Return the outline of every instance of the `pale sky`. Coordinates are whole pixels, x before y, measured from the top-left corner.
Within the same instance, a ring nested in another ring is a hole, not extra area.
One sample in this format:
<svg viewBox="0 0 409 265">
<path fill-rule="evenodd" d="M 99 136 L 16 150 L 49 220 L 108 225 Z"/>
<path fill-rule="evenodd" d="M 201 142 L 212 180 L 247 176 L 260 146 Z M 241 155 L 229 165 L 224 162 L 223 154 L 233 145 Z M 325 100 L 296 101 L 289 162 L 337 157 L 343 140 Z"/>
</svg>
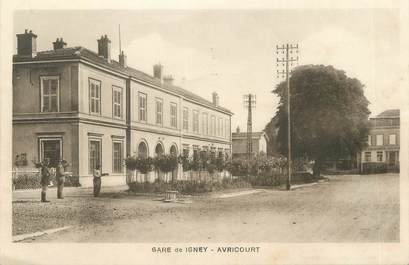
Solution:
<svg viewBox="0 0 409 265">
<path fill-rule="evenodd" d="M 173 75 L 175 83 L 209 100 L 214 90 L 220 94 L 220 104 L 233 112 L 232 130 L 239 126 L 246 131 L 247 113 L 243 106 L 243 94 L 248 93 L 257 94 L 257 105 L 253 113 L 253 131 L 261 131 L 275 113 L 278 100 L 271 92 L 280 80 L 276 79 L 275 46 L 287 42 L 300 44 L 300 64 L 317 64 L 332 65 L 339 69 L 345 70 L 348 76 L 358 78 L 365 86 L 365 95 L 371 103 L 370 108 L 373 116 L 389 108 L 398 108 L 403 104 L 401 80 L 399 65 L 399 14 L 397 10 L 378 9 L 342 10 L 305 10 L 188 10 L 76 11 L 20 11 L 15 14 L 14 33 L 20 33 L 26 29 L 31 29 L 38 35 L 37 44 L 38 50 L 49 50 L 57 37 L 63 37 L 69 46 L 81 46 L 97 51 L 97 39 L 103 34 L 107 34 L 112 42 L 111 56 L 117 60 L 119 46 L 117 25 L 121 23 L 122 47 L 128 58 L 128 65 L 152 75 L 152 66 L 159 62 L 163 64 L 165 73 Z"/>
</svg>

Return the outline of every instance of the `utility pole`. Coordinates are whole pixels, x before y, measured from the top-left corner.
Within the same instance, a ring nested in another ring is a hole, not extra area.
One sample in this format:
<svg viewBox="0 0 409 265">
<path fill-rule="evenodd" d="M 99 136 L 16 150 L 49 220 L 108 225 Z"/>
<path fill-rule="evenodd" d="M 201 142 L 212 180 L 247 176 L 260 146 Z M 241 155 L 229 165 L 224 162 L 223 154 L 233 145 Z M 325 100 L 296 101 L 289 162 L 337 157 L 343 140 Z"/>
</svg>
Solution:
<svg viewBox="0 0 409 265">
<path fill-rule="evenodd" d="M 244 96 L 244 105 L 248 110 L 247 129 L 247 159 L 250 161 L 252 154 L 252 108 L 255 108 L 256 104 L 256 96 L 251 94 L 247 94 L 245 95 Z"/>
<path fill-rule="evenodd" d="M 290 67 L 297 62 L 299 58 L 298 55 L 298 44 L 294 45 L 287 44 L 280 46 L 277 45 L 276 48 L 277 60 L 276 58 L 277 66 L 277 78 L 284 77 L 286 78 L 287 102 L 287 137 L 288 143 L 287 141 L 288 147 L 288 173 L 286 187 L 287 190 L 290 190 L 291 186 L 291 173 L 292 167 L 291 144 L 291 97 L 290 84 L 289 80 L 291 72 Z M 296 57 L 290 56 L 293 52 L 297 54 Z M 278 68 L 280 67 L 286 68 L 281 71 Z M 281 55 L 281 58 L 278 57 Z"/>
</svg>

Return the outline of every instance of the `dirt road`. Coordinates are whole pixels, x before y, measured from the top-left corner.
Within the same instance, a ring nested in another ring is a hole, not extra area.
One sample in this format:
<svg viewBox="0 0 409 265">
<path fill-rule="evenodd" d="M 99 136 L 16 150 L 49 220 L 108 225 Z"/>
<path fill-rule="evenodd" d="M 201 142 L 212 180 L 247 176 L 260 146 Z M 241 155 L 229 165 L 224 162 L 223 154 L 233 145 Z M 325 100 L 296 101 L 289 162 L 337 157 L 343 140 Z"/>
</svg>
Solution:
<svg viewBox="0 0 409 265">
<path fill-rule="evenodd" d="M 353 176 L 330 176 L 330 182 L 291 191 L 268 190 L 261 192 L 234 197 L 218 198 L 212 196 L 192 197 L 192 204 L 163 203 L 152 197 L 122 195 L 109 195 L 97 199 L 90 197 L 83 200 L 76 198 L 69 198 L 56 208 L 76 209 L 65 222 L 74 225 L 71 230 L 27 240 L 25 242 L 362 242 L 399 241 L 399 174 L 383 174 L 383 175 Z M 24 219 L 23 210 L 19 216 Z M 63 215 L 68 211 L 60 210 Z M 20 211 L 16 209 L 15 214 Z"/>
</svg>

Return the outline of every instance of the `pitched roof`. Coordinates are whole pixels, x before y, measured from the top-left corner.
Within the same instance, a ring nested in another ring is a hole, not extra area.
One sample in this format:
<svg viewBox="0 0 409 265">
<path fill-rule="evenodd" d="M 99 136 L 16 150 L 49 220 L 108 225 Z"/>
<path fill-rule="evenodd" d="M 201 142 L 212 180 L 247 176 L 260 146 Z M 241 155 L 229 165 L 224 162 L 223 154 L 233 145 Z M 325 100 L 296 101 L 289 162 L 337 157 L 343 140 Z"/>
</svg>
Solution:
<svg viewBox="0 0 409 265">
<path fill-rule="evenodd" d="M 13 62 L 20 62 L 41 61 L 52 60 L 75 59 L 83 59 L 103 67 L 128 75 L 137 79 L 162 88 L 168 91 L 198 102 L 214 109 L 232 114 L 233 114 L 230 110 L 213 104 L 212 102 L 181 87 L 163 83 L 159 80 L 141 71 L 131 67 L 124 67 L 114 60 L 108 61 L 94 52 L 86 48 L 79 46 L 75 47 L 70 47 L 61 49 L 44 51 L 37 52 L 35 57 L 13 55 Z"/>
<path fill-rule="evenodd" d="M 387 110 L 382 112 L 375 117 L 377 118 L 399 118 L 400 116 L 400 110 L 398 109 L 389 109 L 391 110 Z"/>
</svg>

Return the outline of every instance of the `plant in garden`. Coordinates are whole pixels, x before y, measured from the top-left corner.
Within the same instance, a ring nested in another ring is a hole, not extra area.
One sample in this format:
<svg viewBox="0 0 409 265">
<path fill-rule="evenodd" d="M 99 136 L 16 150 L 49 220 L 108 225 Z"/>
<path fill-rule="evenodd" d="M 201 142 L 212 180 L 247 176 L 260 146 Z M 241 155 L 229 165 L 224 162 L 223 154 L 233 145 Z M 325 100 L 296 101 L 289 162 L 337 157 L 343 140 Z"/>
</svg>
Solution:
<svg viewBox="0 0 409 265">
<path fill-rule="evenodd" d="M 319 176 L 323 162 L 327 159 L 337 160 L 342 157 L 354 154 L 366 146 L 368 130 L 369 103 L 364 94 L 363 89 L 364 85 L 359 80 L 346 76 L 345 72 L 331 66 L 317 65 L 307 65 L 298 67 L 294 70 L 289 80 L 291 89 L 291 134 L 293 158 L 306 157 L 314 162 L 314 176 Z M 277 139 L 278 147 L 281 154 L 287 155 L 288 151 L 287 138 L 287 102 L 286 83 L 282 81 L 273 92 L 280 97 L 280 103 L 275 119 L 278 128 Z"/>
<path fill-rule="evenodd" d="M 221 172 L 226 168 L 226 164 L 224 159 L 223 157 L 219 157 L 217 158 L 212 162 L 215 164 L 217 171 Z"/>
<path fill-rule="evenodd" d="M 187 156 L 183 155 L 181 155 L 180 157 L 179 155 L 178 161 L 181 165 L 182 164 L 183 171 L 188 171 L 192 169 L 192 159 Z"/>
<path fill-rule="evenodd" d="M 124 159 L 124 162 L 127 169 L 133 171 L 137 169 L 137 165 L 136 158 L 135 156 L 128 156 L 128 157 Z"/>
<path fill-rule="evenodd" d="M 163 155 L 156 157 L 154 160 L 154 165 L 156 169 L 166 173 L 170 172 L 176 169 L 178 164 L 178 160 L 177 157 L 170 155 Z"/>
<path fill-rule="evenodd" d="M 193 156 L 191 167 L 191 169 L 195 171 L 199 171 L 201 168 L 202 163 L 201 159 L 197 156 Z"/>
<path fill-rule="evenodd" d="M 153 170 L 153 159 L 149 157 L 145 158 L 133 156 L 131 157 L 127 157 L 125 160 L 125 164 L 127 169 L 132 171 L 137 170 L 141 173 L 144 174 L 148 173 L 148 172 Z"/>
</svg>

